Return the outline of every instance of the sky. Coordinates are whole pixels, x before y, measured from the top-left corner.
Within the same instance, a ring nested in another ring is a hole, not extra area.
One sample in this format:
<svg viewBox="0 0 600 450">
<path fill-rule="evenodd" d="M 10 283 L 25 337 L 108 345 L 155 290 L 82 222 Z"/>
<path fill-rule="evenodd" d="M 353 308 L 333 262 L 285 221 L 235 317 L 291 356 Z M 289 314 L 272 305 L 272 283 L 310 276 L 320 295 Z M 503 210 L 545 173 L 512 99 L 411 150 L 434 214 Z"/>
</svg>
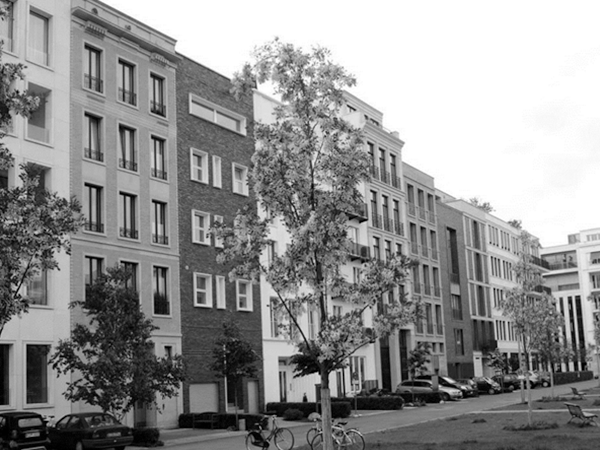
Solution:
<svg viewBox="0 0 600 450">
<path fill-rule="evenodd" d="M 276 37 L 307 50 L 316 45 L 330 49 L 334 61 L 343 66 L 358 79 L 352 93 L 384 113 L 383 127 L 397 131 L 404 142 L 403 161 L 434 177 L 436 187 L 457 198 L 469 199 L 475 197 L 491 204 L 496 216 L 506 221 L 518 219 L 528 231 L 540 238 L 543 247 L 566 244 L 568 235 L 600 225 L 600 1 L 506 0 L 501 2 L 456 0 L 405 1 L 305 0 L 297 2 L 278 0 L 231 0 L 224 2 L 189 0 L 103 0 L 108 4 L 177 40 L 177 51 L 230 78 L 251 56 L 252 50 Z"/>
</svg>

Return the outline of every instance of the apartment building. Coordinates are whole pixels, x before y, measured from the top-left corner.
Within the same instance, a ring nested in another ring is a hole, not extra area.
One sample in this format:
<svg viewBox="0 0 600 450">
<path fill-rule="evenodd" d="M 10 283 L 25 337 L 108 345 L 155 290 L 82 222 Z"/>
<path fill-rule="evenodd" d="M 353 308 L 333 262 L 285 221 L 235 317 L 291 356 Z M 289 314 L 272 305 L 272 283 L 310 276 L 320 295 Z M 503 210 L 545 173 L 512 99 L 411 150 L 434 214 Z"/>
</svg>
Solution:
<svg viewBox="0 0 600 450">
<path fill-rule="evenodd" d="M 559 309 L 565 320 L 565 325 L 562 331 L 563 342 L 570 344 L 574 357 L 570 360 L 566 360 L 556 369 L 565 371 L 574 370 L 593 370 L 597 376 L 600 371 L 600 354 L 594 338 L 594 328 L 600 312 L 600 227 L 569 234 L 567 244 L 543 248 L 540 253 L 543 260 L 549 264 L 549 271 L 544 275 L 547 287 L 551 288 Z"/>
<path fill-rule="evenodd" d="M 412 269 L 412 283 L 413 295 L 420 296 L 423 302 L 423 319 L 418 321 L 415 328 L 415 344 L 422 343 L 428 343 L 430 347 L 432 370 L 441 369 L 442 375 L 447 365 L 443 302 L 440 273 L 440 260 L 436 206 L 436 194 L 433 177 L 406 163 L 403 163 L 404 170 L 406 195 L 408 236 L 410 243 L 410 256 L 420 260 L 420 264 Z"/>
<path fill-rule="evenodd" d="M 177 126 L 175 101 L 176 69 L 180 58 L 175 52 L 175 40 L 120 12 L 101 2 L 93 0 L 72 0 L 70 13 L 71 51 L 60 51 L 71 58 L 63 61 L 63 67 L 69 68 L 70 89 L 63 92 L 66 104 L 60 117 L 69 123 L 65 129 L 65 136 L 70 136 L 70 145 L 65 146 L 65 152 L 70 151 L 70 194 L 80 199 L 87 222 L 85 228 L 72 238 L 71 274 L 70 283 L 72 300 L 80 300 L 85 294 L 85 287 L 110 266 L 121 265 L 130 269 L 133 274 L 131 281 L 138 291 L 141 308 L 158 328 L 153 334 L 156 355 L 165 356 L 182 353 L 179 288 L 179 258 L 177 176 Z M 159 410 L 140 404 L 127 420 L 129 424 L 165 427 L 175 426 L 184 406 L 180 396 L 170 399 L 159 399 Z M 73 310 L 71 320 L 77 322 L 84 320 L 81 310 Z M 73 405 L 73 411 L 83 411 L 91 407 L 82 403 Z"/>
<path fill-rule="evenodd" d="M 223 322 L 232 319 L 236 322 L 245 339 L 253 345 L 256 352 L 262 357 L 262 333 L 261 310 L 261 292 L 259 284 L 248 280 L 230 280 L 228 274 L 231 267 L 217 265 L 216 258 L 223 243 L 210 233 L 210 229 L 216 222 L 232 225 L 237 212 L 245 207 L 256 208 L 256 200 L 250 191 L 247 183 L 254 146 L 252 124 L 254 120 L 252 94 L 247 95 L 238 101 L 230 94 L 231 80 L 200 64 L 183 56 L 178 66 L 177 85 L 178 172 L 179 186 L 179 245 L 181 256 L 180 277 L 183 355 L 186 361 L 187 373 L 183 398 L 185 411 L 194 412 L 232 410 L 237 391 L 238 407 L 250 413 L 262 411 L 264 388 L 262 367 L 254 378 L 243 380 L 237 385 L 220 378 L 210 368 L 214 340 L 221 334 Z"/>
<path fill-rule="evenodd" d="M 19 164 L 26 163 L 35 165 L 41 173 L 41 186 L 56 192 L 63 197 L 70 198 L 69 152 L 70 148 L 69 121 L 69 57 L 71 45 L 69 30 L 70 10 L 68 2 L 49 2 L 45 0 L 15 1 L 1 0 L 0 5 L 7 8 L 8 15 L 0 24 L 0 38 L 3 42 L 2 58 L 5 63 L 23 63 L 26 67 L 24 80 L 17 80 L 14 87 L 20 90 L 27 89 L 41 98 L 40 107 L 28 118 L 15 116 L 4 142 L 15 158 L 15 166 L 7 171 L 0 171 L 0 187 L 12 187 L 19 183 Z M 71 266 L 67 255 L 59 253 L 57 257 L 60 269 L 43 273 L 27 285 L 24 294 L 29 297 L 31 304 L 29 312 L 21 317 L 14 317 L 4 328 L 0 337 L 0 409 L 34 409 L 44 414 L 59 415 L 70 412 L 70 404 L 62 396 L 67 378 L 57 377 L 48 366 L 49 353 L 59 340 L 69 337 L 69 311 Z"/>
</svg>

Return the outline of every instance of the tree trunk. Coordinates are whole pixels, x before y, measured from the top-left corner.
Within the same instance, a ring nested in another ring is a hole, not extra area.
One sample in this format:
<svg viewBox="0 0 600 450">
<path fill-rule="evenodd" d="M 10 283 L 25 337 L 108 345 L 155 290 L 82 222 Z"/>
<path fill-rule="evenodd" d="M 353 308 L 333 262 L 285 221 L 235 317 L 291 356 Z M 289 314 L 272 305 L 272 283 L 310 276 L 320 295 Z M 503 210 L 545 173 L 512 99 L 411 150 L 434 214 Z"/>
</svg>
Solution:
<svg viewBox="0 0 600 450">
<path fill-rule="evenodd" d="M 321 370 L 321 412 L 323 436 L 323 450 L 334 450 L 332 436 L 332 425 L 331 398 L 329 386 L 329 373 L 323 367 Z"/>
<path fill-rule="evenodd" d="M 528 410 L 528 423 L 530 427 L 533 425 L 532 408 L 532 404 L 531 389 L 529 377 L 529 372 L 528 369 L 525 373 L 525 380 L 527 392 Z"/>
<path fill-rule="evenodd" d="M 554 382 L 554 367 L 552 366 L 550 373 L 551 392 L 551 397 L 553 398 L 555 397 Z"/>
</svg>

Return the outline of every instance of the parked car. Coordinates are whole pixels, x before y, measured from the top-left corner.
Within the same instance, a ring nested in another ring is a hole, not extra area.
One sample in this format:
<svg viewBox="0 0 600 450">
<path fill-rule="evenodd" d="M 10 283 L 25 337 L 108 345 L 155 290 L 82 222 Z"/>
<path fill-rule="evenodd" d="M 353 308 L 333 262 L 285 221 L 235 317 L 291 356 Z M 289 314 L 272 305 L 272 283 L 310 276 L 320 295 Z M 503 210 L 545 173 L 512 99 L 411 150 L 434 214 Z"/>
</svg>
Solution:
<svg viewBox="0 0 600 450">
<path fill-rule="evenodd" d="M 542 386 L 542 387 L 546 387 L 550 386 L 551 382 L 550 373 L 548 372 L 537 372 L 536 374 L 538 377 L 538 384 Z"/>
<path fill-rule="evenodd" d="M 511 392 L 517 389 L 520 389 L 521 384 L 521 380 L 517 374 L 513 373 L 501 375 L 495 375 L 492 379 L 502 386 L 505 391 Z M 535 387 L 534 383 L 530 382 L 530 385 L 532 388 Z"/>
<path fill-rule="evenodd" d="M 464 398 L 470 397 L 474 397 L 479 395 L 478 390 L 472 388 L 470 385 L 462 383 L 450 377 L 446 376 L 438 376 L 438 384 L 445 387 L 449 387 L 461 390 Z M 418 379 L 433 380 L 433 375 L 420 375 L 415 378 Z"/>
<path fill-rule="evenodd" d="M 97 449 L 114 448 L 117 450 L 122 450 L 133 442 L 133 436 L 131 428 L 122 424 L 111 414 L 99 412 L 89 412 L 66 415 L 62 418 L 53 426 L 49 428 L 50 445 L 52 449 L 61 450 L 76 450 Z"/>
<path fill-rule="evenodd" d="M 474 377 L 473 380 L 476 383 L 478 391 L 492 395 L 497 394 L 502 392 L 501 386 L 494 380 L 488 377 Z"/>
<path fill-rule="evenodd" d="M 34 412 L 13 411 L 0 413 L 0 448 L 5 449 L 45 449 L 49 444 L 47 429 L 42 415 Z"/>
<path fill-rule="evenodd" d="M 433 382 L 429 380 L 421 380 L 406 380 L 399 384 L 396 389 L 396 393 L 430 394 L 434 392 L 433 387 Z M 461 390 L 440 385 L 438 387 L 441 400 L 445 401 L 452 400 L 458 400 L 464 397 Z"/>
</svg>

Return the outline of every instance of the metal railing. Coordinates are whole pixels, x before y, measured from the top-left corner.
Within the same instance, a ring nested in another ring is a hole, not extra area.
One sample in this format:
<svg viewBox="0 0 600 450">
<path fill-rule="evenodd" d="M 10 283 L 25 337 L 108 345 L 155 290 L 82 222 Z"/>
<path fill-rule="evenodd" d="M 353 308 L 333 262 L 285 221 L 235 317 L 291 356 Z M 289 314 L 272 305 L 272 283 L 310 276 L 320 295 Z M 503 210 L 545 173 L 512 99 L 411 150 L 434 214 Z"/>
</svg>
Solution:
<svg viewBox="0 0 600 450">
<path fill-rule="evenodd" d="M 119 158 L 119 167 L 132 171 L 137 172 L 137 168 L 138 168 L 137 162 L 130 160 L 126 160 L 122 158 Z"/>
<path fill-rule="evenodd" d="M 120 237 L 123 237 L 131 239 L 138 239 L 138 232 L 136 229 L 132 228 L 120 227 L 119 234 L 120 232 Z"/>
<path fill-rule="evenodd" d="M 168 179 L 167 178 L 167 173 L 166 171 L 153 168 L 151 168 L 151 175 L 152 177 L 164 180 Z"/>
<path fill-rule="evenodd" d="M 164 245 L 168 245 L 169 243 L 169 241 L 168 236 L 159 234 L 152 234 L 152 242 L 156 244 Z"/>
<path fill-rule="evenodd" d="M 121 88 L 119 88 L 118 92 L 119 92 L 118 96 L 119 100 L 125 103 L 133 105 L 136 105 L 137 99 L 136 93 L 132 91 Z"/>
<path fill-rule="evenodd" d="M 84 74 L 84 87 L 91 90 L 101 93 L 103 92 L 103 81 L 101 78 L 93 76 L 89 74 Z"/>
<path fill-rule="evenodd" d="M 87 231 L 102 233 L 104 232 L 104 224 L 99 222 L 93 222 L 87 221 L 84 226 L 84 229 Z"/>
<path fill-rule="evenodd" d="M 100 150 L 88 148 L 84 148 L 84 156 L 85 158 L 101 162 L 105 161 L 104 160 L 104 153 Z"/>
</svg>

